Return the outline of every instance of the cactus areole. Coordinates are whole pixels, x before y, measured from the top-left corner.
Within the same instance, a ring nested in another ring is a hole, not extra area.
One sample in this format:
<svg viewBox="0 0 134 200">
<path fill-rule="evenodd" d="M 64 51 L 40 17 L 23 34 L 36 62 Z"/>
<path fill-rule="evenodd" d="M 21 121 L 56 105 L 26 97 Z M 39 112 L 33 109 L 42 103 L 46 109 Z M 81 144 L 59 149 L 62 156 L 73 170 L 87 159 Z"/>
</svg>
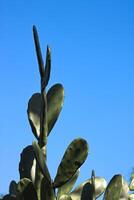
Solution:
<svg viewBox="0 0 134 200">
<path fill-rule="evenodd" d="M 39 70 L 40 78 L 40 91 L 32 95 L 28 103 L 27 113 L 29 122 L 33 133 L 36 139 L 32 144 L 24 148 L 21 155 L 19 166 L 20 180 L 17 182 L 11 181 L 9 188 L 9 193 L 0 199 L 7 200 L 94 200 L 100 197 L 104 192 L 104 200 L 130 200 L 134 199 L 134 194 L 129 194 L 129 190 L 134 191 L 134 182 L 132 178 L 130 185 L 130 189 L 127 183 L 121 175 L 115 175 L 111 180 L 107 186 L 106 180 L 102 177 L 96 177 L 94 171 L 92 171 L 91 179 L 89 178 L 74 189 L 74 185 L 79 175 L 81 165 L 84 163 L 88 155 L 88 144 L 86 140 L 82 138 L 77 138 L 72 141 L 67 148 L 60 163 L 55 177 L 53 182 L 46 161 L 47 155 L 46 151 L 47 147 L 47 138 L 51 132 L 60 114 L 63 105 L 64 99 L 64 89 L 61 83 L 54 84 L 51 88 L 47 90 L 47 86 L 50 78 L 51 66 L 51 49 L 47 46 L 46 54 L 46 58 L 45 63 L 43 60 L 39 40 L 37 29 L 33 25 L 33 34 Z"/>
</svg>

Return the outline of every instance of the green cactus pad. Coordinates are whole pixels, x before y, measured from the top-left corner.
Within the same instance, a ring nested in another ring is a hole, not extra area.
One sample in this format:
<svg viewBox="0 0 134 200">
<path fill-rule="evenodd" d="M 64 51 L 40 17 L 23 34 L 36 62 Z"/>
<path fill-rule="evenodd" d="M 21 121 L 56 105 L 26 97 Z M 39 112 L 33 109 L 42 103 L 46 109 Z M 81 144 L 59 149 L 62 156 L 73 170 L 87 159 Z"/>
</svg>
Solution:
<svg viewBox="0 0 134 200">
<path fill-rule="evenodd" d="M 56 177 L 55 178 L 54 183 L 54 187 L 59 187 L 61 186 L 71 179 L 72 177 L 84 162 L 86 160 L 88 153 L 88 145 L 86 141 L 87 140 L 81 139 L 83 138 L 79 138 L 72 141 L 72 142 L 68 147 L 66 151 L 58 168 Z"/>
<path fill-rule="evenodd" d="M 51 179 L 47 166 L 45 161 L 46 159 L 43 153 L 42 152 L 42 151 L 37 143 L 34 141 L 33 143 L 33 147 L 36 159 L 40 169 L 42 173 L 47 180 L 47 181 L 51 183 Z"/>
<path fill-rule="evenodd" d="M 60 200 L 72 200 L 70 196 L 66 194 L 62 195 L 59 199 Z"/>
<path fill-rule="evenodd" d="M 36 93 L 34 94 L 33 94 L 28 103 L 28 110 L 27 108 L 28 117 L 31 127 L 33 133 L 37 139 L 39 139 L 40 131 L 40 121 L 41 105 L 41 95 L 40 93 Z"/>
<path fill-rule="evenodd" d="M 56 84 L 50 88 L 47 94 L 48 110 L 48 134 L 50 133 L 54 125 L 57 120 L 63 106 L 64 96 L 64 89 L 62 85 L 60 84 Z"/>
<path fill-rule="evenodd" d="M 9 194 L 15 196 L 17 195 L 17 184 L 14 180 L 12 181 L 11 182 L 9 188 Z"/>
<path fill-rule="evenodd" d="M 124 181 L 123 177 L 120 175 L 115 175 L 110 181 L 106 189 L 104 196 L 104 200 L 118 200 L 122 198 L 126 198 L 128 190 L 127 186 L 126 188 L 126 183 Z"/>
<path fill-rule="evenodd" d="M 55 84 L 55 85 L 51 87 L 47 94 L 47 107 L 48 117 L 47 115 L 48 123 L 48 136 L 51 131 L 55 123 L 56 122 L 61 110 L 63 105 L 64 95 L 64 89 L 62 85 L 60 84 Z M 32 131 L 37 139 L 39 138 L 40 132 L 40 122 L 41 104 L 41 94 L 39 93 L 35 93 L 30 99 L 28 104 L 28 108 L 27 113 L 28 113 L 28 117 L 32 130 Z"/>
<path fill-rule="evenodd" d="M 20 199 L 28 200 L 32 199 L 30 200 L 38 200 L 35 188 L 34 187 L 32 181 L 26 178 L 23 178 L 23 180 L 22 178 L 18 184 L 18 185 L 17 189 L 19 193 Z"/>
<path fill-rule="evenodd" d="M 41 186 L 41 200 L 55 200 L 55 196 L 54 191 L 51 184 L 49 184 L 51 183 L 47 181 L 45 177 L 42 179 Z"/>
<path fill-rule="evenodd" d="M 35 157 L 32 145 L 30 145 L 25 148 L 23 150 L 21 154 L 21 159 L 19 165 L 19 167 L 20 179 L 24 178 L 28 178 L 29 179 L 34 183 L 35 179 L 36 163 Z"/>
<path fill-rule="evenodd" d="M 95 198 L 97 198 L 105 191 L 106 187 L 107 184 L 105 179 L 101 177 L 95 177 Z M 83 188 L 86 183 L 90 183 L 90 184 L 92 183 L 91 179 L 89 179 L 87 180 L 74 189 L 71 193 L 72 194 L 70 194 L 73 200 L 80 200 Z"/>
<path fill-rule="evenodd" d="M 58 188 L 57 197 L 57 199 L 61 199 L 59 198 L 64 194 L 69 194 L 73 187 L 79 175 L 80 170 L 78 169 L 77 171 L 69 181 L 62 186 Z"/>
<path fill-rule="evenodd" d="M 81 198 L 79 199 L 84 200 L 95 200 L 95 189 L 93 185 L 94 184 L 91 184 L 88 182 L 84 184 L 82 191 Z"/>
</svg>

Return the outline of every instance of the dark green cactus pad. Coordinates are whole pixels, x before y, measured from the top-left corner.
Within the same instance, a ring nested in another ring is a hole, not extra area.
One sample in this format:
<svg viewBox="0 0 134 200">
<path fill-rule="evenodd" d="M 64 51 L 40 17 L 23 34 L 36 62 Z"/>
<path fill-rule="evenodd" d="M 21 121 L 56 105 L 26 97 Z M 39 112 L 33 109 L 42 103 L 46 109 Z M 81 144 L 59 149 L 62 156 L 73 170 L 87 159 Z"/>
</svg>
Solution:
<svg viewBox="0 0 134 200">
<path fill-rule="evenodd" d="M 32 182 L 32 181 L 26 178 L 23 178 L 23 180 L 22 178 L 18 184 L 18 187 L 17 187 L 19 194 L 20 195 L 18 195 L 20 199 L 27 200 L 38 200 L 36 191 Z"/>
<path fill-rule="evenodd" d="M 64 98 L 64 89 L 62 85 L 60 84 L 56 84 L 50 88 L 47 94 L 48 111 L 48 136 L 51 131 L 53 127 L 57 120 L 63 106 Z"/>
<path fill-rule="evenodd" d="M 85 183 L 85 185 L 83 187 L 81 196 L 81 200 L 95 200 L 95 189 L 93 185 L 94 184 L 91 184 L 89 182 Z"/>
<path fill-rule="evenodd" d="M 95 198 L 97 198 L 102 195 L 106 188 L 106 186 L 107 184 L 105 179 L 101 177 L 95 177 Z M 91 179 L 89 179 L 85 181 L 75 188 L 71 193 L 72 194 L 70 194 L 73 200 L 80 200 L 83 188 L 86 183 L 90 183 L 90 184 L 92 183 Z"/>
<path fill-rule="evenodd" d="M 72 200 L 70 196 L 66 194 L 62 195 L 59 199 L 60 200 Z"/>
<path fill-rule="evenodd" d="M 35 157 L 32 145 L 30 145 L 25 148 L 23 150 L 21 154 L 21 159 L 19 165 L 19 167 L 20 179 L 24 178 L 28 178 L 29 179 L 34 183 L 35 179 L 36 163 Z"/>
<path fill-rule="evenodd" d="M 11 182 L 9 188 L 9 194 L 12 196 L 16 196 L 17 194 L 17 184 L 14 180 L 12 181 Z"/>
<path fill-rule="evenodd" d="M 46 162 L 45 163 L 46 158 L 42 152 L 42 151 L 37 143 L 34 141 L 33 143 L 33 147 L 36 159 L 39 166 L 40 170 L 49 183 L 51 183 L 51 178 L 47 167 Z"/>
<path fill-rule="evenodd" d="M 77 171 L 70 180 L 60 187 L 58 189 L 57 195 L 57 199 L 61 199 L 59 198 L 64 194 L 69 194 L 71 191 L 79 175 L 80 170 L 78 169 Z"/>
<path fill-rule="evenodd" d="M 36 93 L 34 94 L 33 94 L 28 103 L 28 110 L 27 108 L 28 117 L 32 130 L 33 133 L 38 140 L 40 133 L 40 122 L 41 106 L 41 95 L 40 93 Z"/>
<path fill-rule="evenodd" d="M 86 141 L 87 140 L 81 139 L 83 138 L 79 138 L 72 141 L 72 142 L 68 147 L 66 151 L 58 168 L 56 177 L 55 178 L 54 183 L 54 187 L 59 187 L 61 186 L 71 179 L 72 177 L 80 167 L 85 161 L 87 157 L 88 153 L 88 145 Z"/>
<path fill-rule="evenodd" d="M 64 89 L 62 85 L 60 84 L 56 84 L 50 88 L 47 94 L 47 111 L 48 117 L 47 115 L 48 123 L 48 136 L 51 131 L 55 123 L 56 122 L 62 108 L 64 99 Z M 41 104 L 41 94 L 39 93 L 35 93 L 30 99 L 28 104 L 28 108 L 27 113 L 28 113 L 28 117 L 32 130 L 32 131 L 37 139 L 39 138 L 40 132 L 40 122 Z"/>
<path fill-rule="evenodd" d="M 123 196 L 124 185 L 124 181 L 122 176 L 120 175 L 115 175 L 110 181 L 106 189 L 104 196 L 104 200 L 118 200 L 123 197 L 122 194 Z"/>
<path fill-rule="evenodd" d="M 50 182 L 47 181 L 45 177 L 42 179 L 41 186 L 41 200 L 55 200 L 55 196 L 54 191 Z"/>
</svg>

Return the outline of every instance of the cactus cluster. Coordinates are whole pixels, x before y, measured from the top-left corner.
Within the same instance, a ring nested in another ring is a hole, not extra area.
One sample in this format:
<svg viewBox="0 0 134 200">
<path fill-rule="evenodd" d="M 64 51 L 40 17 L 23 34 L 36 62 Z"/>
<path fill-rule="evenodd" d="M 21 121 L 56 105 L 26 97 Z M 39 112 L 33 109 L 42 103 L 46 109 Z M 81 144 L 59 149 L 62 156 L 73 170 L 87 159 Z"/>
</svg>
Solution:
<svg viewBox="0 0 134 200">
<path fill-rule="evenodd" d="M 100 197 L 104 193 L 103 200 L 134 200 L 134 194 L 130 194 L 129 190 L 130 191 L 134 191 L 134 176 L 131 177 L 131 182 L 128 186 L 128 184 L 121 175 L 115 175 L 111 180 L 107 186 L 105 178 L 95 176 L 94 169 L 91 174 L 91 177 L 81 184 L 74 189 L 74 185 L 79 175 L 81 165 L 84 163 L 88 155 L 88 145 L 86 140 L 82 138 L 77 138 L 70 143 L 65 152 L 57 170 L 57 173 L 53 181 L 47 166 L 47 139 L 58 118 L 62 108 L 64 99 L 64 88 L 60 83 L 53 85 L 47 92 L 46 88 L 48 84 L 50 78 L 51 64 L 51 52 L 49 47 L 47 47 L 46 56 L 46 60 L 45 65 L 42 57 L 37 30 L 35 26 L 33 26 L 33 32 L 34 40 L 38 63 L 41 82 L 40 92 L 33 94 L 28 103 L 28 107 L 27 111 L 29 123 L 30 123 L 31 129 L 36 139 L 32 144 L 28 146 L 22 151 L 19 166 L 20 179 L 18 183 L 11 181 L 9 188 L 9 193 L 0 199 L 7 200 L 94 200 Z"/>
</svg>

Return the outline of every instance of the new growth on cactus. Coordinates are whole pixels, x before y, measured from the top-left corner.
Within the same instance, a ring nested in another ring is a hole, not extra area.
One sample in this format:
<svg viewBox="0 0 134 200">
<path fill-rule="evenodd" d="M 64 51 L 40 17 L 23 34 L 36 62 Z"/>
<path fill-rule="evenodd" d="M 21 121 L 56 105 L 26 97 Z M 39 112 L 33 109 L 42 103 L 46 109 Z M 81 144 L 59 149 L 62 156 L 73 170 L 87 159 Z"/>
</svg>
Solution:
<svg viewBox="0 0 134 200">
<path fill-rule="evenodd" d="M 74 189 L 73 188 L 79 175 L 80 168 L 85 161 L 88 155 L 88 144 L 86 140 L 82 138 L 77 138 L 72 141 L 67 148 L 59 165 L 54 181 L 52 180 L 51 175 L 47 166 L 47 139 L 57 120 L 61 111 L 63 105 L 64 97 L 64 89 L 62 85 L 58 83 L 54 85 L 47 91 L 47 86 L 50 78 L 51 66 L 51 49 L 47 46 L 46 54 L 46 58 L 45 65 L 43 60 L 38 36 L 37 30 L 35 26 L 33 26 L 33 32 L 35 47 L 39 69 L 40 77 L 40 92 L 33 94 L 28 103 L 28 107 L 27 111 L 29 123 L 30 123 L 31 129 L 36 139 L 32 144 L 24 148 L 22 152 L 19 167 L 20 179 L 18 183 L 11 181 L 9 188 L 9 194 L 6 195 L 1 199 L 6 200 L 94 200 L 100 197 L 104 192 L 104 200 L 134 200 L 134 194 L 129 194 L 129 190 L 134 191 L 134 178 L 133 176 L 129 186 L 121 175 L 115 175 L 111 180 L 107 186 L 106 180 L 101 177 L 96 177 L 94 171 L 92 171 L 91 177 L 81 184 Z"/>
</svg>

